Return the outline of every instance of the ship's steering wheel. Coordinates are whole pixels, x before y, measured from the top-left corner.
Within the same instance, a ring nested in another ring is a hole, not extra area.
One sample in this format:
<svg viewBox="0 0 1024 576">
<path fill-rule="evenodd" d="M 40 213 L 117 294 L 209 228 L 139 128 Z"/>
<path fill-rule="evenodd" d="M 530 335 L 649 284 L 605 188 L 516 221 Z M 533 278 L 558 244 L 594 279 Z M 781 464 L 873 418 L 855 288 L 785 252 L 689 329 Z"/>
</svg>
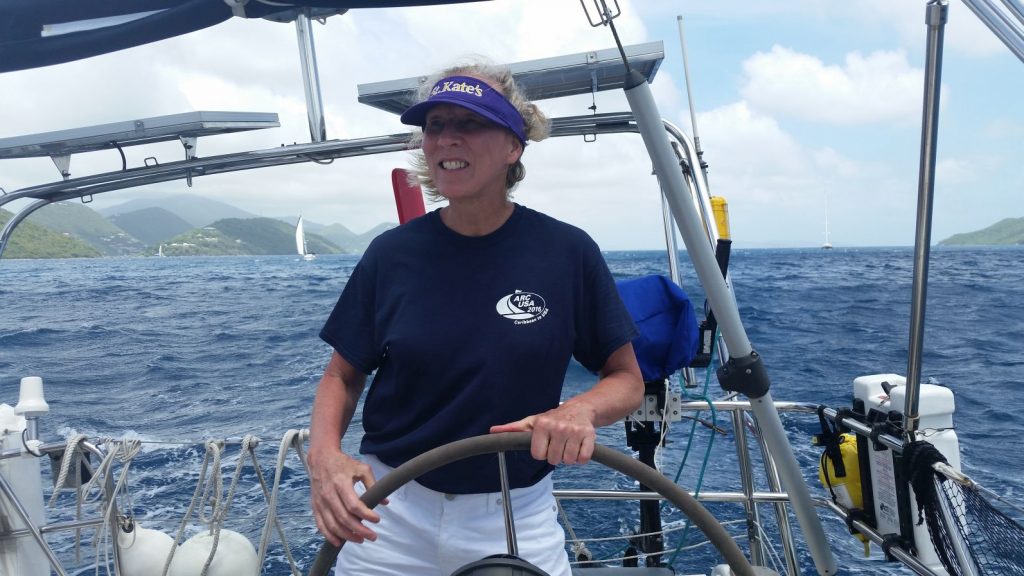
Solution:
<svg viewBox="0 0 1024 576">
<path fill-rule="evenodd" d="M 691 495 L 658 471 L 626 455 L 598 444 L 594 448 L 593 460 L 637 480 L 672 503 L 699 528 L 720 553 L 737 576 L 755 576 L 755 571 L 733 539 L 716 519 Z M 361 499 L 371 510 L 395 490 L 425 473 L 450 463 L 474 456 L 508 451 L 529 450 L 531 436 L 529 432 L 482 435 L 453 442 L 436 448 L 406 462 L 378 481 L 362 495 Z M 335 561 L 340 548 L 324 542 L 309 572 L 309 576 L 327 576 Z"/>
</svg>

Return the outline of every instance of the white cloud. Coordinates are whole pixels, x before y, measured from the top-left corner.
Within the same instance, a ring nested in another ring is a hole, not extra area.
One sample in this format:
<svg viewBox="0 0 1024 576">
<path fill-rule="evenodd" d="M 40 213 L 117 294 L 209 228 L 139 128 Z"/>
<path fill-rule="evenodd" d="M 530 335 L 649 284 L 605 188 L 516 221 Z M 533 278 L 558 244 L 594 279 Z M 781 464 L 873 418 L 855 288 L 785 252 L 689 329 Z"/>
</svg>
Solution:
<svg viewBox="0 0 1024 576">
<path fill-rule="evenodd" d="M 941 181 L 947 186 L 951 186 L 961 185 L 972 181 L 976 176 L 975 172 L 976 166 L 965 160 L 956 158 L 942 158 L 937 161 L 936 166 L 936 180 Z"/>
<path fill-rule="evenodd" d="M 712 166 L 711 177 L 719 191 L 755 202 L 784 200 L 795 191 L 793 182 L 806 182 L 814 179 L 813 168 L 799 142 L 781 129 L 773 118 L 753 111 L 744 101 L 697 115 L 702 128 L 704 148 L 717 159 Z"/>
<path fill-rule="evenodd" d="M 753 108 L 764 112 L 835 125 L 854 125 L 868 122 L 919 121 L 923 72 L 910 67 L 903 52 L 875 52 L 865 56 L 856 52 L 848 54 L 842 66 L 825 64 L 821 59 L 776 45 L 767 53 L 757 53 L 744 63 L 744 82 L 741 93 Z"/>
<path fill-rule="evenodd" d="M 815 164 L 822 172 L 838 179 L 842 179 L 855 177 L 863 171 L 864 167 L 858 163 L 848 158 L 844 157 L 835 150 L 831 148 L 824 148 L 824 149 L 813 151 L 811 155 Z"/>
<path fill-rule="evenodd" d="M 999 141 L 1004 141 L 1018 143 L 1024 141 L 1024 121 L 1020 118 L 1007 114 L 990 121 L 983 126 L 980 133 L 983 138 Z"/>
<path fill-rule="evenodd" d="M 645 0 L 643 8 L 664 18 L 682 13 L 687 20 L 718 20 L 732 23 L 757 22 L 757 27 L 770 28 L 774 21 L 794 23 L 815 19 L 823 22 L 842 23 L 844 28 L 861 34 L 866 38 L 882 34 L 888 38 L 888 31 L 894 31 L 901 46 L 912 53 L 923 53 L 926 41 L 927 29 L 925 22 L 926 2 L 906 0 L 859 0 L 855 2 L 838 2 L 834 0 L 760 0 L 756 2 L 724 2 L 720 0 L 690 0 L 683 5 L 679 0 Z M 945 44 L 948 51 L 973 57 L 985 57 L 1008 54 L 1007 49 L 997 38 L 972 12 L 963 1 L 950 1 L 945 32 Z M 1009 13 L 999 2 L 994 2 L 998 10 Z"/>
<path fill-rule="evenodd" d="M 742 101 L 698 115 L 709 163 L 709 185 L 713 194 L 725 197 L 728 201 L 734 239 L 739 247 L 771 245 L 812 246 L 822 243 L 827 202 L 832 241 L 838 245 L 906 244 L 907 220 L 912 223 L 915 192 L 914 171 L 895 174 L 886 164 L 849 157 L 830 147 L 811 148 L 785 130 L 771 117 L 753 110 Z"/>
<path fill-rule="evenodd" d="M 684 127 L 689 123 L 676 38 L 675 15 L 685 9 L 692 48 L 702 39 L 723 42 L 721 51 L 691 50 L 699 105 L 717 103 L 699 118 L 712 192 L 728 196 L 738 235 L 776 244 L 817 242 L 827 189 L 836 244 L 906 243 L 912 238 L 925 11 L 922 3 L 867 0 L 853 5 L 826 0 L 767 0 L 750 5 L 695 0 L 683 7 L 675 0 L 620 1 L 624 14 L 615 22 L 624 43 L 665 40 L 666 57 L 652 90 L 666 118 Z M 0 75 L 0 137 L 204 109 L 277 112 L 281 128 L 200 139 L 200 156 L 310 140 L 293 25 L 234 20 L 205 31 L 125 51 L 43 69 Z M 402 10 L 356 10 L 313 26 L 329 138 L 354 138 L 405 131 L 395 116 L 357 103 L 356 84 L 427 74 L 467 54 L 480 53 L 498 61 L 512 61 L 612 47 L 608 27 L 590 28 L 577 2 L 498 1 Z M 635 136 L 602 136 L 596 144 L 581 145 L 575 138 L 538 144 L 527 153 L 528 176 L 516 198 L 585 228 L 607 249 L 661 246 L 662 240 L 657 185 Z M 196 179 L 192 190 L 266 216 L 302 213 L 314 221 L 339 222 L 360 232 L 395 217 L 389 182 L 390 168 L 408 164 L 403 154 L 340 160 L 329 166 L 308 164 Z M 967 140 L 943 134 L 941 153 L 958 161 L 944 160 L 939 169 L 941 179 L 975 179 L 979 188 L 993 189 L 986 174 L 1017 156 L 1024 124 L 1013 109 L 980 123 L 986 136 L 970 140 L 972 156 L 951 147 Z M 952 3 L 946 41 L 950 54 L 987 54 L 988 34 L 959 3 Z M 42 159 L 3 162 L 2 186 L 8 191 L 58 177 L 50 160 Z M 74 156 L 71 168 L 75 176 L 120 168 L 120 155 L 112 151 Z M 125 149 L 130 166 L 139 166 L 147 155 L 165 162 L 182 158 L 181 145 L 174 143 Z M 165 183 L 148 190 L 132 190 L 96 196 L 96 205 L 112 205 L 142 194 L 190 191 L 182 183 Z M 589 115 L 590 95 L 539 103 L 551 115 Z M 862 126 L 884 129 L 890 140 L 910 137 L 912 152 L 893 154 L 890 142 L 870 143 Z M 622 93 L 597 94 L 598 113 L 627 109 Z M 854 31 L 841 38 L 822 37 L 813 24 L 824 21 Z M 958 95 L 955 104 L 944 93 L 942 105 L 969 103 L 968 87 L 947 75 Z M 958 126 L 944 117 L 943 130 Z M 983 169 L 982 154 L 993 160 Z"/>
</svg>

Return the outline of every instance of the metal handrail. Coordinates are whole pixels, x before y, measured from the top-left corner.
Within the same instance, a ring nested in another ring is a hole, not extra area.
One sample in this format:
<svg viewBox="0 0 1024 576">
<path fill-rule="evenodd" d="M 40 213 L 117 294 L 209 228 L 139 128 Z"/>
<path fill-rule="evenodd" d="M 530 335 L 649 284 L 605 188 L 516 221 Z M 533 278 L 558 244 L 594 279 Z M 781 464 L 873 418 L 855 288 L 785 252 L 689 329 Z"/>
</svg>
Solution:
<svg viewBox="0 0 1024 576">
<path fill-rule="evenodd" d="M 658 492 L 644 491 L 576 489 L 574 488 L 553 490 L 553 495 L 558 499 L 570 500 L 575 499 L 614 500 L 665 500 Z M 788 502 L 789 498 L 788 492 L 755 492 L 750 496 L 741 492 L 730 491 L 710 492 L 701 491 L 699 494 L 692 491 L 689 494 L 699 501 L 730 503 L 742 503 L 752 497 L 755 501 L 765 503 Z"/>
</svg>

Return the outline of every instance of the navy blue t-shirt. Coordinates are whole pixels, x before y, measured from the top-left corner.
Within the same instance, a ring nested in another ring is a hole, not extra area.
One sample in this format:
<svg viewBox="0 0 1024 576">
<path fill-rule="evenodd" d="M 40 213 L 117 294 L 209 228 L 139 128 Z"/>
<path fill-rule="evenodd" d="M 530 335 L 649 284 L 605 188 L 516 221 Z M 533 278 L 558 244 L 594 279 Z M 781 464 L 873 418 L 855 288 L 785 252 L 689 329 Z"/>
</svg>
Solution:
<svg viewBox="0 0 1024 576">
<path fill-rule="evenodd" d="M 425 451 L 452 441 L 488 433 L 490 426 L 510 422 L 557 407 L 570 357 L 596 373 L 611 354 L 634 337 L 637 329 L 622 302 L 597 245 L 584 231 L 517 204 L 511 217 L 497 231 L 482 237 L 462 236 L 444 225 L 437 210 L 382 234 L 373 241 L 351 275 L 320 336 L 357 369 L 369 375 L 376 369 L 363 409 L 364 436 L 359 450 L 395 467 Z M 481 493 L 501 490 L 496 455 L 466 459 L 422 476 L 418 481 L 429 489 L 449 493 Z M 506 454 L 511 487 L 534 485 L 552 468 L 523 452 Z"/>
</svg>

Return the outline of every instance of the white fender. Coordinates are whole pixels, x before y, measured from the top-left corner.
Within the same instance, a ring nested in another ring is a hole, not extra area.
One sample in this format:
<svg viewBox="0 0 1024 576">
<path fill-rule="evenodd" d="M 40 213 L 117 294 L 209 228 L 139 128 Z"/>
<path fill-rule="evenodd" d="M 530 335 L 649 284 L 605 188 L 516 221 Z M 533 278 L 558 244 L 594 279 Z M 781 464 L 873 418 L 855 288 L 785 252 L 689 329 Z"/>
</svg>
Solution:
<svg viewBox="0 0 1024 576">
<path fill-rule="evenodd" d="M 133 531 L 127 533 L 122 529 L 118 528 L 118 544 L 120 548 L 121 566 L 125 574 L 133 576 L 162 576 L 168 555 L 174 546 L 173 538 L 160 531 L 144 528 L 136 520 Z"/>
<path fill-rule="evenodd" d="M 216 552 L 206 576 L 257 576 L 259 569 L 257 556 L 254 546 L 245 536 L 231 530 L 221 529 Z M 196 576 L 200 575 L 213 547 L 214 537 L 207 530 L 192 537 L 182 544 L 175 553 L 167 576 Z"/>
</svg>

